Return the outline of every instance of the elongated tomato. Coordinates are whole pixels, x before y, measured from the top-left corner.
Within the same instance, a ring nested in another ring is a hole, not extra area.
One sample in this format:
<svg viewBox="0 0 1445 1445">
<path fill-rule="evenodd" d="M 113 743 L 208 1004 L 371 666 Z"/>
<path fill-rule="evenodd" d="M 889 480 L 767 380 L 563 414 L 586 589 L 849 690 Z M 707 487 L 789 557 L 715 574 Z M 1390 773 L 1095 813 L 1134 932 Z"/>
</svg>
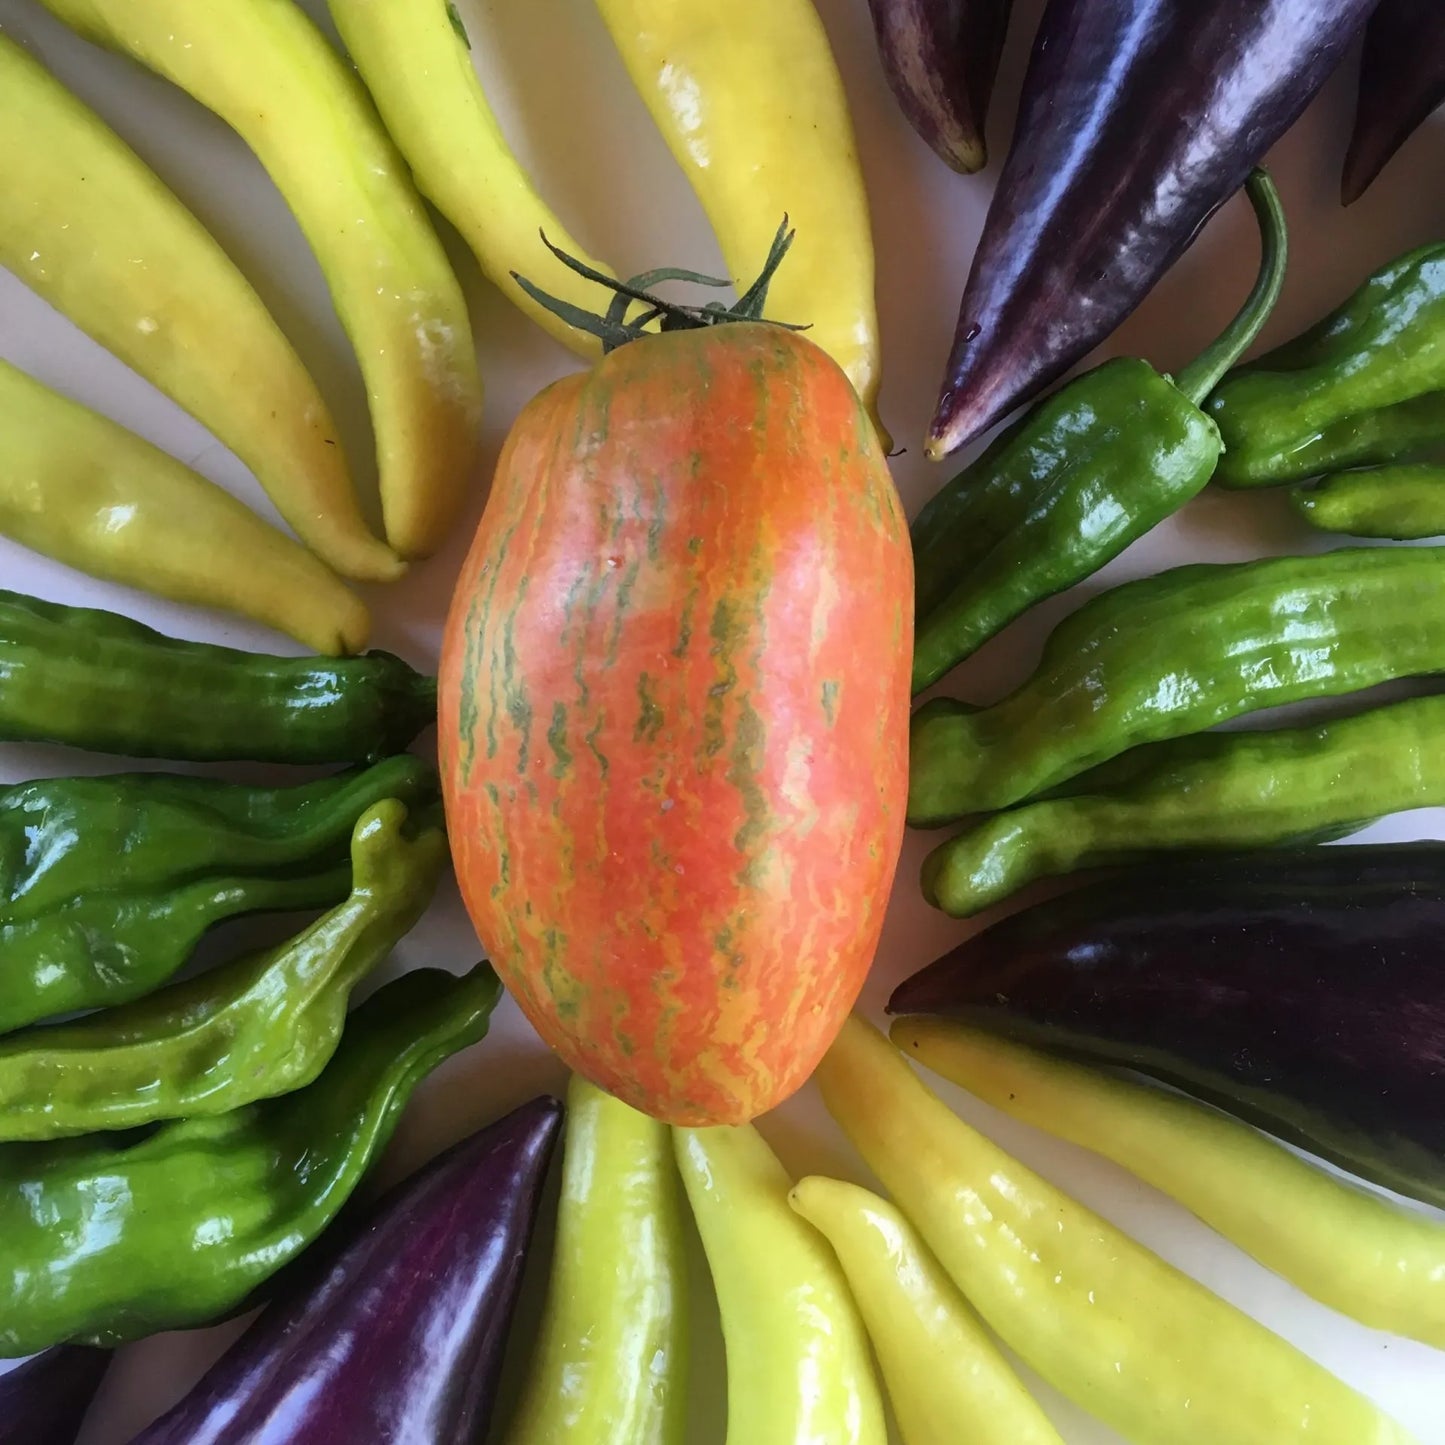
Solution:
<svg viewBox="0 0 1445 1445">
<path fill-rule="evenodd" d="M 806 339 L 777 327 L 743 322 L 639 339 L 541 393 L 521 415 L 508 441 L 448 619 L 441 671 L 441 752 L 451 839 L 464 898 L 477 931 L 525 1014 L 571 1067 L 635 1107 L 677 1124 L 742 1123 L 778 1103 L 807 1077 L 849 1012 L 875 952 L 904 824 L 911 623 L 911 557 L 902 510 L 869 422 L 840 368 Z"/>
</svg>

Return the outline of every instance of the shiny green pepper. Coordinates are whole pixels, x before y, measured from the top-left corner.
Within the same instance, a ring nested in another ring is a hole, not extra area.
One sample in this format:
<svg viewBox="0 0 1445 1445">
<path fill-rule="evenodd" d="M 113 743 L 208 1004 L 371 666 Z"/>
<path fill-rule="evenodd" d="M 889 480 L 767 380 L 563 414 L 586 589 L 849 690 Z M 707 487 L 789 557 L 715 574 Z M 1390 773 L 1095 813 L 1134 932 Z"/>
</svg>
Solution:
<svg viewBox="0 0 1445 1445">
<path fill-rule="evenodd" d="M 1217 480 L 1230 487 L 1274 486 L 1320 479 L 1317 486 L 1296 491 L 1293 500 L 1306 519 L 1329 530 L 1374 537 L 1411 538 L 1445 534 L 1445 243 L 1415 249 L 1376 272 L 1342 305 L 1302 335 L 1225 377 L 1207 405 L 1227 444 Z"/>
<path fill-rule="evenodd" d="M 431 803 L 438 796 L 435 769 L 418 758 L 403 754 L 363 770 L 289 788 L 262 788 L 152 773 L 31 781 L 0 790 L 0 1033 L 61 1013 L 125 1004 L 164 983 L 188 960 L 205 930 L 224 919 L 247 913 L 328 907 L 346 898 L 352 878 L 346 856 L 355 822 L 375 803 L 392 797 L 407 805 Z"/>
<path fill-rule="evenodd" d="M 165 1330 L 205 1324 L 236 1310 L 327 1227 L 391 1137 L 402 1110 L 422 1078 L 445 1059 L 483 1037 L 501 987 L 484 964 L 461 978 L 433 969 L 411 971 L 373 995 L 353 1014 L 338 1052 L 320 1078 L 303 1090 L 215 1117 L 184 1120 L 147 1132 L 0 1147 L 0 1277 L 6 1281 L 6 1305 L 0 1313 L 0 1356 L 24 1356 L 66 1340 L 112 1346 Z"/>
<path fill-rule="evenodd" d="M 407 810 L 402 803 L 392 799 L 372 807 L 357 823 L 352 844 L 353 883 L 350 897 L 294 939 L 172 986 L 122 1008 L 89 1015 L 76 1022 L 21 1032 L 0 1043 L 0 1142 L 51 1139 L 81 1133 L 128 1129 L 164 1119 L 218 1114 L 300 1088 L 315 1079 L 339 1044 L 351 991 L 422 916 L 435 891 L 448 856 L 444 832 L 422 824 L 414 838 L 406 835 Z"/>
<path fill-rule="evenodd" d="M 1280 296 L 1287 257 L 1286 227 L 1277 192 L 1264 171 L 1253 173 L 1247 189 L 1261 228 L 1264 255 L 1258 280 L 1244 307 L 1222 336 L 1173 382 L 1137 358 L 1115 358 L 1078 378 L 1040 403 L 931 500 L 910 528 L 915 553 L 916 629 L 912 691 L 924 690 L 1030 607 L 1091 575 L 1199 492 L 1213 474 L 1222 449 L 1218 428 L 1199 408 L 1220 377 L 1254 340 Z"/>
<path fill-rule="evenodd" d="M 1253 710 L 1361 690 L 1391 679 L 1445 671 L 1445 630 L 1437 624 L 1445 548 L 1350 548 L 1321 555 L 1181 567 L 1120 586 L 1093 599 L 1053 630 L 1034 675 L 1002 701 L 982 710 L 946 698 L 929 702 L 913 716 L 908 821 L 922 827 L 1004 807 L 1049 789 L 1138 744 L 1201 731 Z"/>
<path fill-rule="evenodd" d="M 1155 860 L 1161 850 L 1238 849 L 1323 841 L 1344 836 L 1391 812 L 1445 804 L 1445 695 L 1412 699 L 1327 723 L 1264 731 L 1206 733 L 1139 748 L 1075 780 L 1058 794 L 997 814 L 937 847 L 923 863 L 923 892 L 930 902 L 955 917 L 972 916 L 1042 878 L 1089 868 Z"/>
<path fill-rule="evenodd" d="M 436 684 L 390 653 L 374 652 L 355 658 L 328 659 L 269 656 L 170 638 L 117 614 L 47 602 L 0 590 L 0 740 L 61 743 L 98 752 L 193 761 L 232 760 L 308 763 L 369 761 L 398 752 L 435 719 Z"/>
</svg>

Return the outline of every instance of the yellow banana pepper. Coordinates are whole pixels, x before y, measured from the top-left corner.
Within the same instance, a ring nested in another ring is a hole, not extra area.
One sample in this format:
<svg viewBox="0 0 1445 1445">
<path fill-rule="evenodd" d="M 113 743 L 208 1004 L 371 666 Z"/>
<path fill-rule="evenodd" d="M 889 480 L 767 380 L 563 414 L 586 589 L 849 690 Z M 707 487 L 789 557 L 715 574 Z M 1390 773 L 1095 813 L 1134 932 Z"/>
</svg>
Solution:
<svg viewBox="0 0 1445 1445">
<path fill-rule="evenodd" d="M 797 242 L 769 292 L 766 317 L 811 327 L 807 335 L 841 365 L 878 425 L 879 347 L 871 222 L 846 95 L 820 18 L 810 0 L 596 0 L 635 85 L 701 201 L 721 244 L 725 263 L 739 285 L 757 274 L 785 212 L 797 231 Z"/>
<path fill-rule="evenodd" d="M 462 291 L 401 159 L 361 85 L 294 0 L 43 0 L 47 7 L 84 36 L 135 59 L 173 82 L 232 126 L 256 154 L 289 204 L 319 261 L 365 377 L 376 439 L 386 540 L 405 557 L 425 557 L 447 541 L 464 502 L 476 493 L 482 395 L 468 315 Z"/>
<path fill-rule="evenodd" d="M 269 625 L 326 654 L 355 653 L 365 647 L 370 623 L 365 606 L 320 561 L 224 491 L 115 423 L 54 392 L 0 360 L 0 534 L 96 577 L 140 588 L 169 599 L 232 611 Z"/>
<path fill-rule="evenodd" d="M 1411 1445 L 1411 1434 L 1315 1362 L 1043 1180 L 956 1116 L 922 1084 L 899 1052 L 872 1027 L 853 1016 L 816 1072 L 824 1103 L 972 1304 L 1005 1343 L 1052 1385 L 1137 1445 Z"/>
<path fill-rule="evenodd" d="M 673 1130 L 677 1159 L 707 1257 L 720 1307 L 728 1374 L 727 1445 L 886 1445 L 882 1402 L 863 1325 L 833 1251 L 787 1204 L 791 1180 L 756 1128 L 749 1126 Z"/>
<path fill-rule="evenodd" d="M 524 291 L 513 277 L 518 272 L 550 294 L 588 311 L 595 306 L 596 287 L 561 264 L 542 243 L 541 234 L 571 255 L 610 276 L 607 265 L 588 256 L 546 204 L 507 143 L 473 65 L 467 43 L 446 0 L 421 0 L 404 6 L 393 0 L 328 0 L 333 19 L 394 140 L 409 163 L 419 189 L 453 225 L 472 250 L 483 272 L 513 303 L 562 343 L 590 360 L 601 353 L 597 338 L 563 321 Z"/>
<path fill-rule="evenodd" d="M 297 535 L 338 572 L 362 580 L 391 580 L 405 570 L 401 561 L 369 532 L 360 512 L 332 418 L 305 368 L 247 281 L 200 223 L 118 136 L 15 43 L 0 34 L 0 263 L 197 419 L 248 466 Z"/>
<path fill-rule="evenodd" d="M 907 1445 L 1062 1445 L 1061 1439 L 961 1295 L 906 1219 L 892 1205 L 856 1185 L 817 1176 L 802 1179 L 790 1194 L 791 1207 L 825 1236 L 837 1254 L 872 1339 L 902 1438 Z"/>
</svg>

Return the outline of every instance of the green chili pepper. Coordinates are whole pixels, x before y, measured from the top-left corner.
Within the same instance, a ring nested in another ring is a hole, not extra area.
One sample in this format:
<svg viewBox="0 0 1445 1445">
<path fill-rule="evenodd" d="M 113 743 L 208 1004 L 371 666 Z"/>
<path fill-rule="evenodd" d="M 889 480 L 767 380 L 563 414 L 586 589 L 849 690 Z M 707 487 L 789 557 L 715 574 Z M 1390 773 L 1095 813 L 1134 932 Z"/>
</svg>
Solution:
<svg viewBox="0 0 1445 1445">
<path fill-rule="evenodd" d="M 1226 487 L 1261 487 L 1325 478 L 1320 490 L 1299 493 L 1295 503 L 1309 520 L 1329 530 L 1384 537 L 1420 537 L 1445 533 L 1445 243 L 1413 250 L 1375 273 L 1344 303 L 1303 335 L 1228 375 L 1207 404 L 1227 445 L 1217 476 Z"/>
<path fill-rule="evenodd" d="M 921 1083 L 896 1048 L 855 1016 L 849 1019 L 816 1074 L 825 1104 L 963 1293 L 1003 1341 L 1055 1388 L 1137 1445 L 1410 1445 L 1411 1434 L 1303 1353 L 1040 1178 L 954 1114 Z"/>
<path fill-rule="evenodd" d="M 1445 671 L 1445 631 L 1437 623 L 1445 549 L 1353 548 L 1315 556 L 1181 567 L 1104 592 L 1057 626 L 1032 677 L 1001 702 L 981 710 L 948 699 L 929 702 L 915 714 L 911 734 L 909 822 L 927 826 L 1011 805 L 1142 743 L 1193 733 L 1256 709 L 1360 690 L 1386 680 Z"/>
<path fill-rule="evenodd" d="M 1263 261 L 1254 289 L 1233 324 L 1174 382 L 1137 358 L 1113 358 L 1047 398 L 933 497 L 910 529 L 915 551 L 916 629 L 912 691 L 920 693 L 1028 608 L 1091 575 L 1199 492 L 1213 475 L 1222 447 L 1217 426 L 1199 408 L 1220 377 L 1253 341 L 1279 298 L 1287 257 L 1286 227 L 1277 192 L 1265 172 L 1255 171 L 1246 186 L 1263 234 Z"/>
<path fill-rule="evenodd" d="M 145 774 L 32 781 L 0 790 L 0 1034 L 53 1015 L 126 1003 L 160 986 L 184 964 L 207 929 L 224 919 L 247 913 L 328 907 L 345 899 L 352 885 L 347 851 L 353 828 L 365 810 L 388 797 L 416 805 L 435 801 L 438 783 L 430 763 L 402 754 L 362 771 L 290 788 L 257 788 L 198 778 Z"/>
<path fill-rule="evenodd" d="M 347 900 L 288 943 L 241 958 L 117 1010 L 87 1016 L 75 1023 L 26 1031 L 0 1043 L 0 1142 L 51 1139 L 73 1134 L 127 1129 L 165 1119 L 217 1114 L 302 1087 L 315 1079 L 338 1046 L 351 991 L 414 925 L 431 900 L 448 856 L 444 833 L 424 825 L 414 839 L 405 835 L 407 809 L 390 799 L 369 810 L 356 825 L 352 846 L 353 888 Z"/>
<path fill-rule="evenodd" d="M 201 761 L 243 759 L 297 764 L 371 760 L 400 751 L 435 718 L 435 682 L 384 651 L 349 659 L 294 658 L 252 654 L 218 646 L 175 640 L 113 613 L 59 605 L 0 590 L 0 740 L 50 742 L 129 756 Z"/>
<path fill-rule="evenodd" d="M 1254 1129 L 1176 1093 L 1145 1087 L 953 1024 L 910 1018 L 894 1024 L 890 1034 L 898 1047 L 940 1075 L 1013 1117 L 1109 1158 L 1183 1204 L 1216 1231 L 1320 1301 L 1368 1325 L 1445 1348 L 1445 1225 L 1329 1175 Z"/>
<path fill-rule="evenodd" d="M 433 969 L 411 971 L 372 996 L 352 1017 L 336 1056 L 317 1081 L 295 1093 L 216 1117 L 185 1120 L 139 1134 L 0 1146 L 0 1277 L 6 1281 L 6 1305 L 0 1313 L 0 1356 L 23 1356 L 67 1339 L 112 1346 L 163 1330 L 206 1324 L 236 1309 L 325 1229 L 387 1142 L 407 1101 L 423 1077 L 446 1058 L 483 1037 L 501 988 L 484 964 L 461 978 Z"/>
<path fill-rule="evenodd" d="M 507 1439 L 513 1445 L 681 1445 L 686 1421 L 686 1269 L 683 1202 L 669 1127 L 612 1098 L 579 1076 L 573 1076 L 568 1091 L 564 1169 L 556 1245 L 542 1330 L 520 1406 Z"/>
<path fill-rule="evenodd" d="M 1080 869 L 1145 861 L 1161 850 L 1253 848 L 1340 838 L 1391 812 L 1445 804 L 1445 696 L 1413 699 L 1322 724 L 1264 731 L 1203 734 L 1139 749 L 1078 779 L 1066 793 L 998 814 L 936 848 L 923 863 L 923 890 L 928 900 L 952 916 L 967 917 L 1003 900 L 1034 881 Z"/>
</svg>

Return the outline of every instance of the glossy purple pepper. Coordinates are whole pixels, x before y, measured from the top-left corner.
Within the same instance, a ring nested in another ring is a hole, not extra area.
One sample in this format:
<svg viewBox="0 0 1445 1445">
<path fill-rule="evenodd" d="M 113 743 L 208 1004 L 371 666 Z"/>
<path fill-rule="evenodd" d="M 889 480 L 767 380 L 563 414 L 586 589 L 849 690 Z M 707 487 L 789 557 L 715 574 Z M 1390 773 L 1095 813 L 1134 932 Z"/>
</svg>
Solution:
<svg viewBox="0 0 1445 1445">
<path fill-rule="evenodd" d="M 470 1445 L 485 1437 L 508 1330 L 545 1175 L 562 1117 L 562 1104 L 543 1096 L 452 1148 L 384 1196 L 356 1230 L 330 1247 L 323 1237 L 313 1269 L 297 1277 L 293 1293 L 271 1305 L 183 1401 L 137 1436 L 131 1445 Z"/>
<path fill-rule="evenodd" d="M 82 1346 L 60 1346 L 30 1359 L 0 1377 L 0 1445 L 73 1445 L 112 1357 L 109 1351 Z"/>
<path fill-rule="evenodd" d="M 1112 333 L 1187 246 L 1211 212 L 1242 186 L 1248 174 L 1319 89 L 1372 9 L 1373 0 L 1048 0 L 1028 69 L 1016 129 L 965 290 L 954 344 L 926 450 L 936 460 L 955 450 L 1052 382 Z"/>
<path fill-rule="evenodd" d="M 1347 206 L 1360 196 L 1409 137 L 1445 99 L 1445 9 L 1440 0 L 1382 0 L 1366 27 L 1355 122 L 1342 178 L 1342 200 Z"/>
</svg>

